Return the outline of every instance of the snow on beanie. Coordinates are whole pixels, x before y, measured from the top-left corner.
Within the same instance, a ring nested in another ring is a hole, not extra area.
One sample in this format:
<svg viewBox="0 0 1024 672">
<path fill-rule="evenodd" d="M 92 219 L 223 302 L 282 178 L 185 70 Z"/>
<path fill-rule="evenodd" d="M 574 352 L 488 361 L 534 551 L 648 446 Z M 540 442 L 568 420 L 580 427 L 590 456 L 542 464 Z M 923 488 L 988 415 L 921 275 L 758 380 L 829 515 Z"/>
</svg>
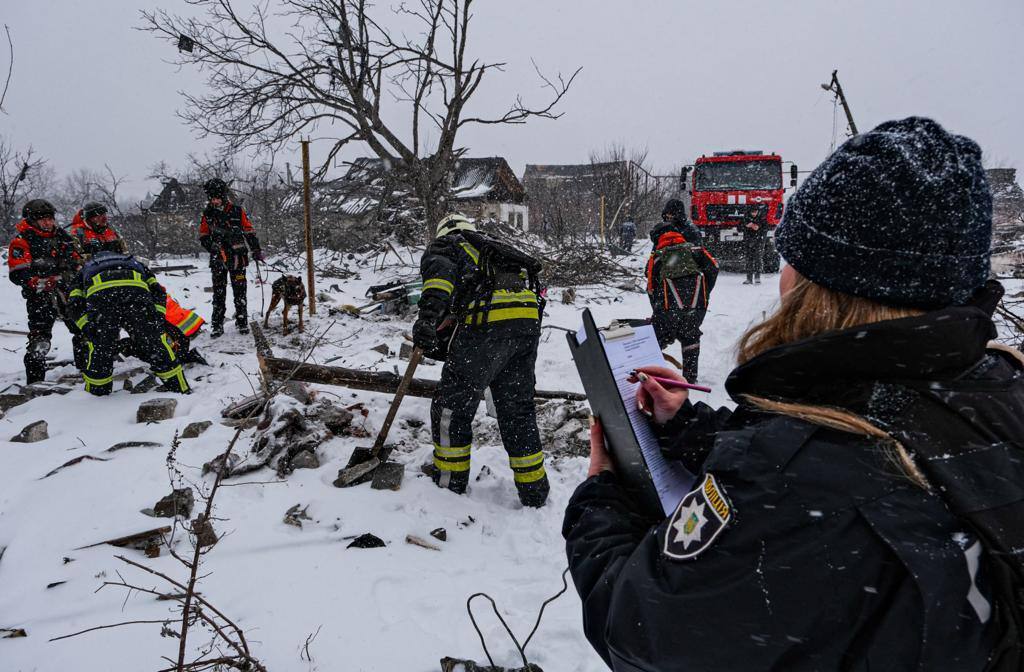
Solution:
<svg viewBox="0 0 1024 672">
<path fill-rule="evenodd" d="M 992 198 L 982 165 L 980 147 L 968 138 L 948 133 L 936 122 L 919 116 L 881 124 L 872 131 L 851 138 L 815 169 L 791 198 L 776 234 L 776 246 L 782 257 L 802 275 L 823 287 L 888 304 L 931 309 L 965 303 L 989 276 Z"/>
</svg>

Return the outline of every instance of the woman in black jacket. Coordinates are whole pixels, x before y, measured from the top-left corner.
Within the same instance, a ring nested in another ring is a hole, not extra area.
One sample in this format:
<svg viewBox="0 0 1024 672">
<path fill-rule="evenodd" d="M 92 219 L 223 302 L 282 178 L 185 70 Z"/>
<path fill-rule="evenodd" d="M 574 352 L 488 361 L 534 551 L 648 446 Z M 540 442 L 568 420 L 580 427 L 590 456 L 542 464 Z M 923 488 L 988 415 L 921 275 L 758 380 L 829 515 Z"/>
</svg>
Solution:
<svg viewBox="0 0 1024 672">
<path fill-rule="evenodd" d="M 662 672 L 706 670 L 1006 670 L 1018 644 L 1008 632 L 1005 607 L 994 599 L 992 562 L 972 530 L 949 509 L 927 478 L 933 466 L 917 464 L 907 441 L 947 442 L 951 456 L 962 447 L 962 437 L 936 427 L 974 428 L 990 436 L 1024 437 L 1024 374 L 1016 355 L 987 348 L 995 332 L 990 316 L 1002 288 L 987 281 L 992 207 L 977 145 L 921 118 L 888 123 L 849 141 L 819 167 L 793 197 L 776 242 L 788 265 L 781 274 L 779 310 L 740 339 L 739 364 L 725 385 L 737 406 L 734 411 L 690 403 L 684 390 L 663 387 L 647 375 L 680 377 L 669 369 L 643 369 L 637 401 L 652 418 L 667 456 L 684 461 L 699 478 L 670 517 L 660 522 L 636 507 L 617 480 L 598 424 L 592 433 L 591 477 L 578 488 L 567 509 L 563 531 L 574 582 L 582 600 L 587 638 L 616 672 Z M 1020 504 L 1024 470 L 1020 460 L 1008 460 L 1003 489 Z M 992 404 L 1007 421 L 986 425 L 979 404 Z"/>
</svg>

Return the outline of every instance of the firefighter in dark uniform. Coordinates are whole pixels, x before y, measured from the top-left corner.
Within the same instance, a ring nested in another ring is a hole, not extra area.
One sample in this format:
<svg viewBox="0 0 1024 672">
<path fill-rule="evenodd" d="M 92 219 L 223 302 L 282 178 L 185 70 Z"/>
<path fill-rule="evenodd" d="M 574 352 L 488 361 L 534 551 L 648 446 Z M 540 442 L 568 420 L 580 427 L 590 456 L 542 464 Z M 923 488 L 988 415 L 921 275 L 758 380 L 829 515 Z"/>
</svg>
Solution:
<svg viewBox="0 0 1024 672">
<path fill-rule="evenodd" d="M 72 321 L 68 319 L 66 310 L 68 279 L 80 268 L 82 260 L 75 248 L 73 239 L 55 224 L 55 208 L 47 200 L 33 199 L 26 203 L 22 211 L 22 220 L 17 226 L 17 234 L 11 242 L 8 251 L 9 279 L 21 288 L 27 311 L 29 334 L 24 362 L 28 384 L 45 380 L 46 369 L 45 358 L 50 349 L 53 324 L 58 319 L 64 321 L 71 333 L 77 364 L 82 352 L 82 342 Z"/>
<path fill-rule="evenodd" d="M 606 452 L 599 423 L 592 429 L 590 477 L 572 495 L 563 526 L 570 568 L 583 605 L 585 636 L 615 672 L 717 670 L 991 672 L 1022 669 L 1021 631 L 1011 626 L 1021 584 L 1007 581 L 1012 554 L 991 544 L 991 530 L 1021 539 L 1024 467 L 1019 456 L 1024 414 L 1024 356 L 988 346 L 997 333 L 991 316 L 1003 291 L 989 277 L 992 202 L 977 145 L 924 118 L 887 123 L 850 140 L 821 165 L 792 197 L 775 241 L 784 260 L 778 310 L 742 336 L 737 367 L 725 383 L 736 410 L 691 403 L 685 389 L 663 386 L 649 376 L 680 377 L 667 367 L 642 368 L 636 402 L 649 414 L 666 458 L 678 461 L 697 477 L 690 491 L 665 511 L 642 511 L 624 488 Z M 920 240 L 946 240 L 943 249 L 922 250 Z M 984 514 L 1001 525 L 975 526 Z"/>
<path fill-rule="evenodd" d="M 97 396 L 108 395 L 112 390 L 114 360 L 120 349 L 120 336 L 122 328 L 127 332 L 134 352 L 151 366 L 154 374 L 162 381 L 164 390 L 189 394 L 190 388 L 184 376 L 182 367 L 165 332 L 166 292 L 149 269 L 132 256 L 108 252 L 98 252 L 82 269 L 70 294 L 70 311 L 85 339 L 87 354 L 82 373 L 87 391 Z"/>
<path fill-rule="evenodd" d="M 745 263 L 746 279 L 743 284 L 760 284 L 760 278 L 764 265 L 764 257 L 768 231 L 767 217 L 763 215 L 753 218 L 743 224 L 743 241 L 745 249 Z"/>
<path fill-rule="evenodd" d="M 202 213 L 199 232 L 201 245 L 209 252 L 213 287 L 213 309 L 211 323 L 211 338 L 222 336 L 226 307 L 227 286 L 229 278 L 234 301 L 236 327 L 240 333 L 248 333 L 248 325 L 246 269 L 249 263 L 250 251 L 254 260 L 260 262 L 264 259 L 259 241 L 248 217 L 242 207 L 231 202 L 227 184 L 222 180 L 215 178 L 204 183 L 204 190 L 210 201 Z"/>
<path fill-rule="evenodd" d="M 686 218 L 681 201 L 673 200 L 666 205 L 662 222 L 650 232 L 653 247 L 646 269 L 647 291 L 652 308 L 652 322 L 661 348 L 664 349 L 676 340 L 680 341 L 684 376 L 691 382 L 697 382 L 702 323 L 709 305 L 710 294 L 717 280 L 718 263 L 701 243 L 700 232 Z"/>
<path fill-rule="evenodd" d="M 127 246 L 114 229 L 108 223 L 108 210 L 102 203 L 90 202 L 77 212 L 73 218 L 71 225 L 71 234 L 76 240 L 83 255 L 87 258 L 101 251 L 109 251 L 122 254 L 127 253 Z"/>
<path fill-rule="evenodd" d="M 480 253 L 461 233 L 476 232 L 475 226 L 459 213 L 445 217 L 437 226 L 436 237 L 422 256 L 421 269 L 424 285 L 413 333 L 415 344 L 429 352 L 437 348 L 441 339 L 451 339 L 439 384 L 432 401 L 431 416 L 434 451 L 432 477 L 439 486 L 460 494 L 465 492 L 469 481 L 472 439 L 471 423 L 484 391 L 489 387 L 497 411 L 499 428 L 522 505 L 540 508 L 545 503 L 549 489 L 534 406 L 535 368 L 539 338 L 541 302 L 536 292 L 529 288 L 519 272 L 498 279 L 488 296 L 474 296 Z M 446 327 L 457 325 L 453 338 Z"/>
</svg>

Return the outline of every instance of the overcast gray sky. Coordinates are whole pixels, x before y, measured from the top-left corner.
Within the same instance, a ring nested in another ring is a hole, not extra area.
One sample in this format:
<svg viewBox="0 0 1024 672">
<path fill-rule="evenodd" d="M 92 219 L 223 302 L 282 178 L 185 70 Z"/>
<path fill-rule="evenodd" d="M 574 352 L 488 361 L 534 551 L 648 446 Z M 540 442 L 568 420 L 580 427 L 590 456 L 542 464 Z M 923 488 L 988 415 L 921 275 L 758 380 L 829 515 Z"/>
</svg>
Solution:
<svg viewBox="0 0 1024 672">
<path fill-rule="evenodd" d="M 833 99 L 819 87 L 836 67 L 862 131 L 888 119 L 912 115 L 932 116 L 951 130 L 973 137 L 998 164 L 1020 166 L 1024 157 L 1024 3 L 1020 0 L 875 0 L 859 2 L 812 0 L 737 1 L 643 0 L 477 0 L 472 49 L 486 59 L 508 61 L 507 72 L 493 74 L 476 98 L 474 112 L 501 112 L 517 91 L 530 100 L 544 99 L 530 57 L 549 73 L 584 68 L 561 108 L 565 115 L 557 121 L 537 120 L 525 126 L 475 128 L 459 140 L 475 156 L 503 155 L 520 175 L 526 163 L 584 163 L 592 150 L 614 143 L 646 148 L 655 167 L 664 171 L 711 151 L 736 148 L 773 150 L 809 169 L 827 155 L 833 130 Z M 201 91 L 199 73 L 170 65 L 173 47 L 137 29 L 140 8 L 157 6 L 173 11 L 188 11 L 183 0 L 142 3 L 137 0 L 3 0 L 0 21 L 10 27 L 15 47 L 14 75 L 0 124 L 0 133 L 20 148 L 31 144 L 62 173 L 81 167 L 102 168 L 104 162 L 131 180 L 126 189 L 135 196 L 159 187 L 144 180 L 148 167 L 160 160 L 182 167 L 186 153 L 208 150 L 174 114 L 183 103 L 179 90 Z M 1 44 L 0 67 L 7 73 L 6 44 Z M 327 150 L 327 143 L 314 143 L 314 155 Z"/>
</svg>

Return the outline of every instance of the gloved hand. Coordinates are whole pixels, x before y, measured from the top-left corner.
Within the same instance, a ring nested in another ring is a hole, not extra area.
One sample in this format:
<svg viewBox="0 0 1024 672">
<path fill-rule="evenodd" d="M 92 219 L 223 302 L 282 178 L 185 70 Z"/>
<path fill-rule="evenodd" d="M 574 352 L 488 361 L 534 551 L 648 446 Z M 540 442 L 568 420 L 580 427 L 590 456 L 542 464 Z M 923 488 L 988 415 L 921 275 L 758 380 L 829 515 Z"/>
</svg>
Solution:
<svg viewBox="0 0 1024 672">
<path fill-rule="evenodd" d="M 60 277 L 56 275 L 50 275 L 52 276 L 38 277 L 35 284 L 35 289 L 37 293 L 43 293 L 53 291 L 59 283 Z"/>
<path fill-rule="evenodd" d="M 432 321 L 420 318 L 413 324 L 413 341 L 416 346 L 426 351 L 432 350 L 436 347 L 438 338 L 436 325 Z"/>
<path fill-rule="evenodd" d="M 262 250 L 258 250 L 253 253 L 252 257 L 256 261 L 261 262 L 265 262 L 265 257 Z"/>
</svg>

